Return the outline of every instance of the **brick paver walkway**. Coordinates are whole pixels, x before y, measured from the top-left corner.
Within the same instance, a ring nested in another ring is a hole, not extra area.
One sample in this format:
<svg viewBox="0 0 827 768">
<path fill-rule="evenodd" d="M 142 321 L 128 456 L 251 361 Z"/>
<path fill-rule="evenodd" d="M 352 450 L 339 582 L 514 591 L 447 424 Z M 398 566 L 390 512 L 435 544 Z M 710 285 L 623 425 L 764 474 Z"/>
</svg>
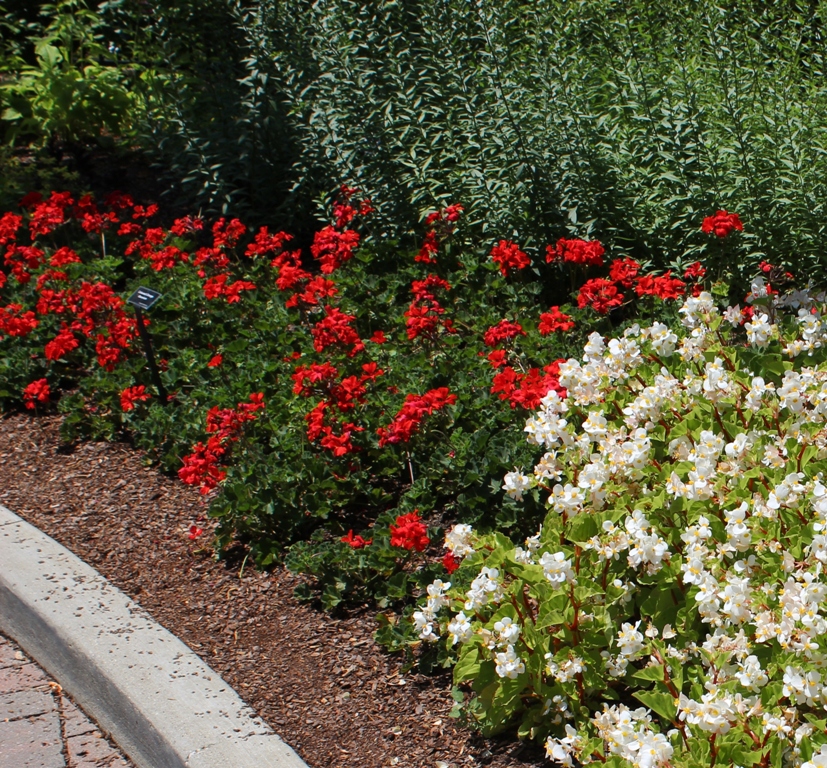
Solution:
<svg viewBox="0 0 827 768">
<path fill-rule="evenodd" d="M 0 768 L 133 768 L 133 764 L 105 739 L 94 724 L 62 691 L 59 685 L 52 681 L 42 669 L 28 659 L 14 643 L 0 634 Z"/>
</svg>

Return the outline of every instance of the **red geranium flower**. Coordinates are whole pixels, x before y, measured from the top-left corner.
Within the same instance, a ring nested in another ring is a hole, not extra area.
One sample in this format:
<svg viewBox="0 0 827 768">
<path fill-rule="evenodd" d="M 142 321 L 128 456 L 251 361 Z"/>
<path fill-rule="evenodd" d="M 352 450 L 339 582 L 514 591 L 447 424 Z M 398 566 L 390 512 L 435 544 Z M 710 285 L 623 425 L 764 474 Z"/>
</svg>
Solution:
<svg viewBox="0 0 827 768">
<path fill-rule="evenodd" d="M 223 362 L 223 356 L 220 354 L 215 354 L 210 360 L 207 364 L 207 366 L 213 368 L 221 366 Z"/>
<path fill-rule="evenodd" d="M 632 258 L 625 259 L 616 259 L 611 262 L 609 279 L 627 288 L 631 288 L 640 268 L 640 264 Z"/>
<path fill-rule="evenodd" d="M 190 540 L 194 540 L 201 536 L 204 532 L 204 530 L 196 525 L 194 524 L 189 527 L 188 533 L 188 537 Z"/>
<path fill-rule="evenodd" d="M 485 332 L 483 340 L 486 346 L 493 347 L 503 341 L 507 341 L 520 335 L 527 335 L 519 323 L 503 320 L 491 327 Z"/>
<path fill-rule="evenodd" d="M 548 263 L 565 262 L 595 266 L 602 266 L 605 249 L 599 241 L 589 241 L 578 239 L 569 239 L 561 238 L 554 247 L 549 245 L 546 249 L 546 259 Z"/>
<path fill-rule="evenodd" d="M 705 218 L 701 227 L 703 232 L 708 234 L 713 233 L 720 238 L 726 237 L 734 230 L 743 231 L 743 226 L 738 215 L 729 213 L 725 210 L 718 210 L 714 215 Z"/>
<path fill-rule="evenodd" d="M 342 537 L 341 541 L 347 544 L 354 549 L 359 549 L 368 546 L 372 543 L 372 539 L 365 540 L 361 535 L 354 535 L 351 528 L 346 536 Z"/>
<path fill-rule="evenodd" d="M 590 306 L 600 314 L 607 314 L 611 309 L 622 305 L 624 297 L 613 283 L 603 278 L 593 278 L 584 283 L 578 296 L 578 307 L 583 308 Z"/>
<path fill-rule="evenodd" d="M 139 386 L 128 387 L 121 392 L 120 399 L 122 410 L 126 412 L 133 410 L 137 402 L 142 402 L 150 399 L 149 393 L 147 393 L 144 385 L 137 385 Z"/>
<path fill-rule="evenodd" d="M 51 394 L 49 386 L 45 378 L 41 378 L 31 383 L 24 388 L 23 393 L 23 397 L 26 409 L 35 409 L 37 403 L 48 403 Z"/>
<path fill-rule="evenodd" d="M 699 261 L 696 261 L 687 268 L 684 273 L 684 278 L 688 280 L 692 279 L 699 280 L 705 276 L 706 270 Z"/>
<path fill-rule="evenodd" d="M 422 522 L 417 510 L 411 513 L 398 516 L 394 524 L 390 525 L 391 539 L 391 546 L 396 546 L 411 551 L 423 552 L 430 542 L 426 527 Z"/>
<path fill-rule="evenodd" d="M 540 317 L 540 321 L 538 329 L 541 335 L 546 335 L 558 331 L 565 332 L 574 328 L 575 324 L 571 317 L 559 311 L 559 306 L 552 306 L 548 313 L 542 313 Z"/>
<path fill-rule="evenodd" d="M 447 552 L 443 558 L 442 563 L 449 575 L 453 574 L 460 566 L 460 561 L 456 558 L 452 552 Z"/>
<path fill-rule="evenodd" d="M 506 276 L 510 268 L 520 270 L 530 265 L 530 261 L 527 255 L 521 250 L 517 244 L 510 241 L 500 240 L 498 244 L 492 248 L 491 255 L 492 260 L 499 265 L 501 273 Z"/>
</svg>

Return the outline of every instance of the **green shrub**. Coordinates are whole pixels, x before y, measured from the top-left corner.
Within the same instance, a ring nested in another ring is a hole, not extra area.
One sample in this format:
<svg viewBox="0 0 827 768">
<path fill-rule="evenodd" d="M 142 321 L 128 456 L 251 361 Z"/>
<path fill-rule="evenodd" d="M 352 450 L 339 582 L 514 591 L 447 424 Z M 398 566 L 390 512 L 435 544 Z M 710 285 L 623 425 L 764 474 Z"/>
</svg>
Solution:
<svg viewBox="0 0 827 768">
<path fill-rule="evenodd" d="M 35 64 L 29 65 L 20 58 L 8 81 L 2 84 L 3 113 L 2 119 L 6 125 L 6 142 L 13 142 L 21 138 L 40 143 L 59 141 L 70 142 L 91 138 L 103 141 L 105 136 L 119 135 L 127 128 L 138 105 L 131 87 L 132 80 L 122 68 L 102 62 L 108 54 L 98 34 L 101 26 L 98 16 L 80 0 L 62 0 L 55 6 L 46 6 L 42 12 L 51 18 L 43 35 L 30 40 L 34 47 Z"/>
</svg>

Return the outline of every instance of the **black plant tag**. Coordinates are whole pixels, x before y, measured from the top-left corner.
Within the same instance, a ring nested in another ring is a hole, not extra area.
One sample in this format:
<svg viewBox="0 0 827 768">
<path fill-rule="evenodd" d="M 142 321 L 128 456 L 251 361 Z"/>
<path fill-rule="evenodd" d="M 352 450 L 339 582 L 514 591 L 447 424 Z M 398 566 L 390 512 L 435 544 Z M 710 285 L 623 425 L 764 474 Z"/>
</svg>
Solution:
<svg viewBox="0 0 827 768">
<path fill-rule="evenodd" d="M 142 310 L 148 310 L 163 296 L 158 291 L 140 286 L 128 299 L 128 303 Z"/>
</svg>

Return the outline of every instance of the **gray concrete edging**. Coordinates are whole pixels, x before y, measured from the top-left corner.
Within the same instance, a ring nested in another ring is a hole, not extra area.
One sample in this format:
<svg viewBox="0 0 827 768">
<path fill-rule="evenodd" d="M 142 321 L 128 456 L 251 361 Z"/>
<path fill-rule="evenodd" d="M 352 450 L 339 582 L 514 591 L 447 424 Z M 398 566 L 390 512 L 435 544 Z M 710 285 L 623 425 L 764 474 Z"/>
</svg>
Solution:
<svg viewBox="0 0 827 768">
<path fill-rule="evenodd" d="M 81 707 L 93 717 L 139 768 L 307 768 L 306 764 L 240 698 L 236 692 L 182 642 L 150 618 L 144 610 L 94 570 L 54 540 L 0 504 L 0 629 L 14 640 L 65 688 Z"/>
</svg>

